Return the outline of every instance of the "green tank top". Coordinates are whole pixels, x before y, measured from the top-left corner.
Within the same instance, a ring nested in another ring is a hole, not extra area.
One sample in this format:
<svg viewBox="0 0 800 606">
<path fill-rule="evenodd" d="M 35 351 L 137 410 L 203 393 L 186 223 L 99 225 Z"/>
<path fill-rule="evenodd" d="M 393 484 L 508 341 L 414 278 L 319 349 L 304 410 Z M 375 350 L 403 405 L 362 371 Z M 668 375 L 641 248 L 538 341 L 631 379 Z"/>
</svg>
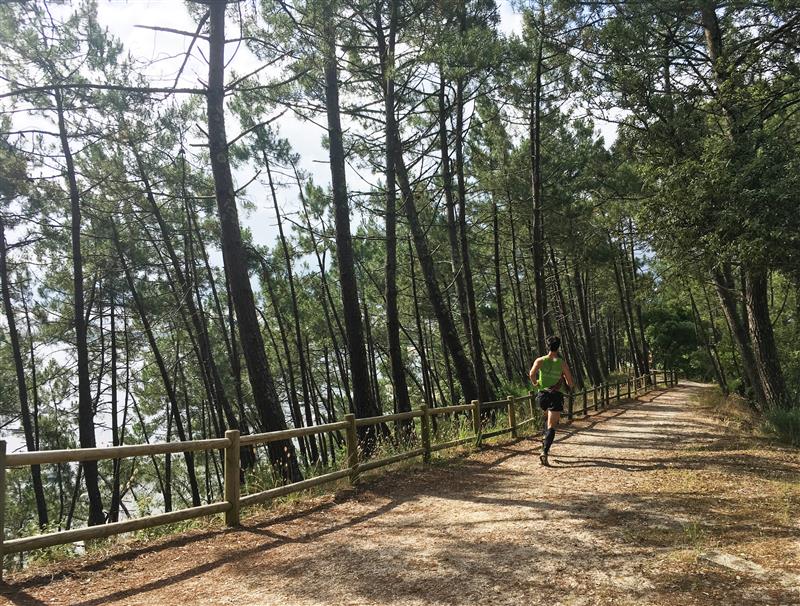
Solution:
<svg viewBox="0 0 800 606">
<path fill-rule="evenodd" d="M 551 387 L 558 383 L 563 372 L 562 365 L 562 360 L 559 358 L 553 359 L 546 357 L 542 359 L 539 371 L 539 391 L 542 391 Z"/>
</svg>

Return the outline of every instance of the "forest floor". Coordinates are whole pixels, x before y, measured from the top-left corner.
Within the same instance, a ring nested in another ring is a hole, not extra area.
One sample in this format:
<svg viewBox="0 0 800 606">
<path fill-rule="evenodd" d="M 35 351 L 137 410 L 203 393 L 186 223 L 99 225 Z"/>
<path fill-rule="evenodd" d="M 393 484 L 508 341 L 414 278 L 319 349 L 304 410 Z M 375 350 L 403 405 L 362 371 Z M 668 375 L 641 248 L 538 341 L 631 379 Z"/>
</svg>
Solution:
<svg viewBox="0 0 800 606">
<path fill-rule="evenodd" d="M 367 476 L 361 488 L 295 502 L 279 513 L 261 512 L 244 520 L 241 530 L 199 529 L 105 557 L 93 556 L 11 575 L 0 596 L 0 603 L 93 605 L 110 604 L 414 605 L 645 604 L 661 605 L 800 604 L 800 453 L 732 428 L 700 407 L 701 393 L 711 387 L 684 382 L 677 387 L 611 408 L 562 428 L 551 452 L 551 468 L 539 466 L 537 438 L 502 443 L 442 464 L 406 468 L 388 474 Z"/>
</svg>

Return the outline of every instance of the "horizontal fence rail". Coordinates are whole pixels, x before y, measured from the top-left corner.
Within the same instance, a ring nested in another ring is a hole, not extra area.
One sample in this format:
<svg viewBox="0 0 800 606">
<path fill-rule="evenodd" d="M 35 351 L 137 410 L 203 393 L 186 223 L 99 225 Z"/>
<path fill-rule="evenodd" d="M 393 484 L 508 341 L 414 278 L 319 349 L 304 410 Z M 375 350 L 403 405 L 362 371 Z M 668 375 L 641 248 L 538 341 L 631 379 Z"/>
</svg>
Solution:
<svg viewBox="0 0 800 606">
<path fill-rule="evenodd" d="M 360 473 L 417 457 L 428 463 L 432 453 L 467 444 L 479 446 L 482 440 L 509 433 L 516 438 L 520 429 L 536 421 L 535 392 L 523 396 L 509 396 L 503 400 L 482 403 L 476 400 L 470 403 L 434 408 L 424 405 L 410 412 L 357 419 L 348 413 L 343 421 L 314 426 L 241 436 L 238 430 L 227 430 L 224 438 L 97 448 L 41 451 L 6 454 L 6 441 L 0 441 L 0 556 L 76 542 L 97 539 L 222 513 L 228 527 L 239 525 L 241 507 L 267 502 L 276 498 L 347 478 L 353 486 L 359 483 Z M 6 469 L 27 466 L 118 459 L 163 454 L 224 449 L 224 501 L 112 523 L 5 540 Z M 344 431 L 347 456 L 347 468 L 241 497 L 240 464 L 240 447 L 262 445 L 306 436 Z M 677 384 L 675 371 L 652 371 L 649 375 L 630 377 L 624 382 L 608 383 L 567 394 L 566 416 L 571 420 L 577 413 L 588 414 L 589 402 L 597 410 L 623 398 L 628 399 L 657 388 L 660 383 L 665 387 Z M 362 460 L 357 429 L 364 427 L 420 419 L 421 446 L 395 455 L 369 460 Z M 435 417 L 461 413 L 470 418 L 473 435 L 437 443 L 431 443 L 432 424 Z M 483 433 L 484 423 L 499 411 L 507 414 L 508 426 Z M 518 422 L 518 414 L 526 412 L 530 417 Z"/>
</svg>

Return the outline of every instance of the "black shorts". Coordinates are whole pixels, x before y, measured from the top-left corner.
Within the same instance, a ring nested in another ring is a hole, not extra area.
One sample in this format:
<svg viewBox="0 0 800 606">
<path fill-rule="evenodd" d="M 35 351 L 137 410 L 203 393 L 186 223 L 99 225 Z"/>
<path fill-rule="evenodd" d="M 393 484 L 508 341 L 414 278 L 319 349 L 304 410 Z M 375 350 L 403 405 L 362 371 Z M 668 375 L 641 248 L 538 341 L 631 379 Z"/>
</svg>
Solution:
<svg viewBox="0 0 800 606">
<path fill-rule="evenodd" d="M 564 406 L 564 397 L 562 393 L 558 391 L 540 391 L 536 397 L 537 405 L 544 411 L 550 411 L 563 412 Z"/>
</svg>

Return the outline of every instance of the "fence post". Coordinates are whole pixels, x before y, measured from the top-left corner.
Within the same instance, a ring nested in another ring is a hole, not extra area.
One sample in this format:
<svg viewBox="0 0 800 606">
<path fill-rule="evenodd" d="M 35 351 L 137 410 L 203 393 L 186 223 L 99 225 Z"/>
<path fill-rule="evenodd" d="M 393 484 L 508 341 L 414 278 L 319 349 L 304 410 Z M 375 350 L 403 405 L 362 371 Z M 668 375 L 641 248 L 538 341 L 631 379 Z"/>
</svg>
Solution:
<svg viewBox="0 0 800 606">
<path fill-rule="evenodd" d="M 598 410 L 598 392 L 597 387 L 595 384 L 593 387 L 593 396 L 594 410 Z"/>
<path fill-rule="evenodd" d="M 514 396 L 507 396 L 508 408 L 508 413 L 509 425 L 511 429 L 511 433 L 512 437 L 516 438 L 517 436 L 516 415 L 514 405 Z"/>
<path fill-rule="evenodd" d="M 616 383 L 615 390 L 615 398 L 617 403 L 619 403 L 621 399 L 621 384 L 618 380 Z"/>
<path fill-rule="evenodd" d="M 536 402 L 536 392 L 532 391 L 529 391 L 529 405 L 530 417 L 533 418 L 535 414 L 534 407 L 534 406 Z"/>
<path fill-rule="evenodd" d="M 631 398 L 631 384 L 632 380 L 630 376 L 627 379 L 626 383 L 627 387 L 627 398 L 625 399 L 630 400 Z"/>
<path fill-rule="evenodd" d="M 0 439 L 0 584 L 3 580 L 3 574 L 4 552 L 3 545 L 4 541 L 6 498 L 6 450 L 7 446 L 6 441 Z"/>
<path fill-rule="evenodd" d="M 480 404 L 479 400 L 471 400 L 472 411 L 473 429 L 475 434 L 476 440 L 476 446 L 480 445 L 481 437 L 481 429 L 480 408 Z"/>
<path fill-rule="evenodd" d="M 421 420 L 421 433 L 423 448 L 423 462 L 427 464 L 430 463 L 431 457 L 430 423 L 430 414 L 428 404 L 423 404 L 420 408 L 423 414 L 420 418 Z"/>
<path fill-rule="evenodd" d="M 584 389 L 582 393 L 583 415 L 586 416 L 588 415 L 588 388 Z"/>
<path fill-rule="evenodd" d="M 227 527 L 234 527 L 239 525 L 240 521 L 240 431 L 235 429 L 225 431 L 225 438 L 231 441 L 229 445 L 225 450 L 224 471 L 224 494 L 226 502 L 230 505 L 230 509 L 225 512 L 225 522 Z"/>
<path fill-rule="evenodd" d="M 347 458 L 350 471 L 350 482 L 353 486 L 357 485 L 359 478 L 359 471 L 358 469 L 359 463 L 358 442 L 356 430 L 355 415 L 351 413 L 345 415 L 344 419 L 347 423 L 346 434 Z"/>
<path fill-rule="evenodd" d="M 571 387 L 568 396 L 568 411 L 567 415 L 569 421 L 573 419 L 574 399 L 574 394 Z"/>
</svg>

